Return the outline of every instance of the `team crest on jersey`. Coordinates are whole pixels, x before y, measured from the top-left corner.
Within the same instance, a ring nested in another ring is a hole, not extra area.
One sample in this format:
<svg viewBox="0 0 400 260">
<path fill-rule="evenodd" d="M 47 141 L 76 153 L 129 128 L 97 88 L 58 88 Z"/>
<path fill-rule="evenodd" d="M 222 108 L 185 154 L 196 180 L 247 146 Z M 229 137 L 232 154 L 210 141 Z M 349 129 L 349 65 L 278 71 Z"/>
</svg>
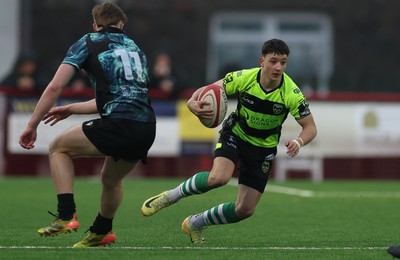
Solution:
<svg viewBox="0 0 400 260">
<path fill-rule="evenodd" d="M 273 107 L 273 112 L 276 114 L 281 114 L 283 110 L 283 105 L 279 104 L 274 104 Z"/>
<path fill-rule="evenodd" d="M 223 82 L 225 86 L 226 84 L 233 81 L 233 73 L 231 72 L 229 73 L 224 77 Z"/>
<path fill-rule="evenodd" d="M 292 91 L 296 94 L 299 94 L 301 92 L 300 89 L 296 88 Z"/>
</svg>

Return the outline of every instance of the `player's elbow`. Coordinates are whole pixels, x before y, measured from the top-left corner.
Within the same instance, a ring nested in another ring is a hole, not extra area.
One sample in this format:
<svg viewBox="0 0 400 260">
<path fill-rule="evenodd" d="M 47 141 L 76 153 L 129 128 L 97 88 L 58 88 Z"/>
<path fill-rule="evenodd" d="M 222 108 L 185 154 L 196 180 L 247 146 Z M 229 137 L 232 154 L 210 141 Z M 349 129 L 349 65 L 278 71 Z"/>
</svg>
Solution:
<svg viewBox="0 0 400 260">
<path fill-rule="evenodd" d="M 318 131 L 315 125 L 312 129 L 311 134 L 313 140 L 317 135 Z"/>
</svg>

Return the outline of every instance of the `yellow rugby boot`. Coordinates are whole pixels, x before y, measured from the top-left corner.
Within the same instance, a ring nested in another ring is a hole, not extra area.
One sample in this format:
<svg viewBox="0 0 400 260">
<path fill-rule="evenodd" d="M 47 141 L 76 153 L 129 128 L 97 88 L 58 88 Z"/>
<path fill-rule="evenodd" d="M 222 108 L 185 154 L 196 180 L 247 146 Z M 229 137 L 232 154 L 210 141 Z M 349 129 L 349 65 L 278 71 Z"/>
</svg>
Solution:
<svg viewBox="0 0 400 260">
<path fill-rule="evenodd" d="M 79 227 L 79 224 L 76 213 L 74 213 L 73 218 L 69 220 L 65 220 L 59 219 L 57 214 L 54 214 L 49 211 L 49 214 L 53 215 L 56 218 L 49 226 L 42 228 L 37 231 L 41 236 L 46 236 L 44 237 L 50 236 L 54 236 L 63 233 L 69 233 L 72 231 L 77 231 Z"/>
</svg>

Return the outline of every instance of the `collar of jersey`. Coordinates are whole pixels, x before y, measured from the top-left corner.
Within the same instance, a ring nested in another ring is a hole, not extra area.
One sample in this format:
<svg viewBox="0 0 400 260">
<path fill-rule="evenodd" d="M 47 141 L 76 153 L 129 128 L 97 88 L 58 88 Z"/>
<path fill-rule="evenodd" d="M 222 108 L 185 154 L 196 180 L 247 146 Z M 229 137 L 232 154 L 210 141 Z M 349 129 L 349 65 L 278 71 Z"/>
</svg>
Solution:
<svg viewBox="0 0 400 260">
<path fill-rule="evenodd" d="M 99 31 L 97 32 L 104 33 L 106 32 L 111 33 L 124 33 L 124 31 L 120 29 L 115 27 L 111 27 L 107 26 L 108 27 L 104 27 Z"/>
</svg>

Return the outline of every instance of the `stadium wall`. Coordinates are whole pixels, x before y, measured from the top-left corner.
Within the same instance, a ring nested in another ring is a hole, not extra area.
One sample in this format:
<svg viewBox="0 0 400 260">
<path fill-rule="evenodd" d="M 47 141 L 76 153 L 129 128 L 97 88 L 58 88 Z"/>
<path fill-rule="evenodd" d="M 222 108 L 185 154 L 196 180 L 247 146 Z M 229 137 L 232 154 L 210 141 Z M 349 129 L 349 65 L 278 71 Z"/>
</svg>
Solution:
<svg viewBox="0 0 400 260">
<path fill-rule="evenodd" d="M 323 179 L 389 179 L 400 178 L 400 115 L 400 96 L 392 95 L 373 96 L 374 101 L 369 101 L 366 96 L 360 98 L 364 101 L 350 101 L 351 93 L 346 95 L 347 99 L 339 100 L 341 93 L 333 93 L 330 100 L 316 100 L 311 97 L 310 105 L 319 129 L 318 137 L 309 145 L 303 148 L 298 160 L 287 159 L 284 148 L 280 145 L 276 163 L 293 164 L 287 169 L 286 178 L 312 178 L 311 168 L 299 166 L 310 159 L 317 160 L 322 167 Z M 199 122 L 186 108 L 186 99 L 171 101 L 155 99 L 153 103 L 158 118 L 156 142 L 150 151 L 148 164 L 138 166 L 131 175 L 138 177 L 188 177 L 199 171 L 209 170 L 212 164 L 211 154 L 219 129 L 206 129 Z M 35 149 L 27 151 L 19 147 L 18 139 L 39 97 L 9 91 L 3 93 L 1 100 L 3 116 L 2 174 L 6 176 L 50 176 L 47 155 L 47 147 L 52 138 L 68 127 L 86 120 L 88 116 L 74 116 L 52 127 L 40 125 Z M 102 165 L 102 158 L 78 158 L 76 162 L 76 175 L 81 176 L 99 175 Z M 292 139 L 298 135 L 299 127 L 290 116 L 285 123 L 281 140 Z M 66 93 L 58 104 L 70 103 L 80 99 Z M 230 111 L 236 107 L 231 99 L 229 106 Z M 276 165 L 274 165 L 272 177 L 276 177 Z M 88 93 L 88 97 L 93 93 Z"/>
<path fill-rule="evenodd" d="M 172 55 L 175 68 L 180 76 L 184 87 L 193 87 L 200 86 L 206 82 L 207 53 L 210 39 L 210 18 L 218 12 L 314 12 L 326 14 L 332 19 L 333 35 L 334 69 L 329 83 L 331 91 L 354 91 L 361 92 L 382 91 L 398 93 L 400 78 L 398 59 L 394 58 L 400 56 L 400 34 L 398 33 L 400 0 L 358 0 L 346 1 L 344 5 L 336 0 L 308 0 L 304 1 L 292 0 L 281 1 L 205 0 L 198 1 L 190 0 L 134 0 L 119 0 L 118 2 L 128 15 L 129 21 L 125 27 L 126 31 L 148 55 L 149 64 L 152 64 L 157 53 L 161 51 L 167 51 Z M 68 0 L 46 1 L 31 1 L 22 1 L 30 4 L 32 22 L 28 21 L 26 16 L 21 17 L 21 22 L 31 26 L 31 44 L 31 49 L 36 51 L 46 65 L 55 70 L 58 66 L 68 47 L 81 36 L 91 30 L 92 20 L 90 13 L 95 1 Z M 385 67 L 380 64 L 381 59 L 385 61 Z M 258 57 L 254 57 L 255 63 Z"/>
</svg>

